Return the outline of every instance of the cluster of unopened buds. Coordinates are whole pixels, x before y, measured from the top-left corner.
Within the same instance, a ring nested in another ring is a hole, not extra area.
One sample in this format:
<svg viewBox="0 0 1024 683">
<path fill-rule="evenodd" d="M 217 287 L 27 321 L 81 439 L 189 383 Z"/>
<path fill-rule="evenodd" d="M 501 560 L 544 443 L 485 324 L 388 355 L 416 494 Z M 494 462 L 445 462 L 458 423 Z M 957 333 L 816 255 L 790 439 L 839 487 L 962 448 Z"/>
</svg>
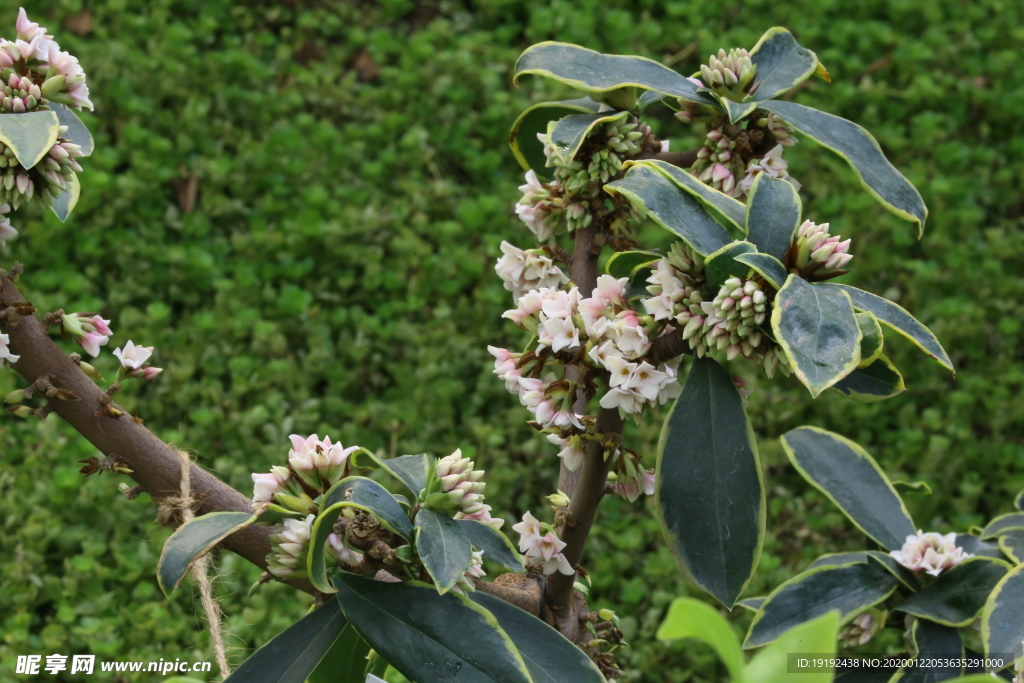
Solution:
<svg viewBox="0 0 1024 683">
<path fill-rule="evenodd" d="M 697 151 L 697 158 L 690 171 L 706 184 L 738 200 L 748 194 L 757 175 L 763 173 L 771 177 L 785 180 L 799 190 L 802 185 L 788 173 L 788 163 L 783 157 L 783 147 L 795 144 L 796 139 L 790 135 L 784 124 L 778 121 L 778 126 L 772 130 L 777 143 L 762 156 L 746 159 L 749 155 L 739 148 L 736 140 L 725 135 L 719 127 L 708 131 L 703 147 Z M 770 118 L 762 118 L 768 128 Z M 763 137 L 765 133 L 754 131 Z M 747 133 L 748 138 L 752 137 L 752 133 Z"/>
<path fill-rule="evenodd" d="M 552 574 L 556 571 L 566 575 L 573 575 L 575 571 L 561 552 L 566 544 L 557 537 L 550 525 L 544 525 L 528 511 L 523 516 L 522 521 L 511 527 L 520 535 L 519 549 L 524 554 L 527 566 L 536 568 L 545 575 Z"/>
<path fill-rule="evenodd" d="M 795 245 L 796 249 L 793 259 L 793 265 L 800 269 L 812 267 L 826 271 L 843 270 L 854 256 L 849 253 L 850 239 L 843 241 L 839 235 L 833 236 L 829 233 L 829 223 L 815 224 L 808 220 L 803 223 L 798 229 Z"/>
<path fill-rule="evenodd" d="M 642 468 L 639 455 L 634 452 L 624 449 L 616 453 L 616 461 L 608 477 L 608 484 L 611 491 L 631 502 L 635 502 L 641 494 L 649 496 L 655 494 L 655 470 Z"/>
<path fill-rule="evenodd" d="M 86 312 L 78 312 L 69 314 L 63 314 L 60 320 L 63 332 L 68 335 L 92 357 L 97 357 L 100 352 L 100 347 L 105 346 L 108 342 L 112 332 L 109 326 L 110 321 L 102 319 L 99 314 Z"/>
<path fill-rule="evenodd" d="M 890 556 L 906 568 L 931 575 L 936 576 L 974 555 L 966 552 L 956 544 L 956 532 L 944 535 L 934 532 L 924 533 L 919 529 L 917 534 L 908 535 L 901 550 L 889 552 Z"/>
<path fill-rule="evenodd" d="M 75 57 L 61 50 L 46 29 L 29 20 L 25 11 L 22 7 L 16 23 L 17 37 L 14 41 L 0 39 L 0 67 L 4 81 L 13 89 L 9 79 L 12 73 L 29 80 L 29 84 L 18 80 L 16 91 L 24 106 L 26 98 L 32 97 L 40 104 L 45 104 L 45 99 L 79 108 L 93 109 L 86 83 L 86 75 Z M 38 86 L 39 94 L 29 88 L 30 84 Z M 7 109 L 6 97 L 3 108 L 8 111 L 18 111 L 14 109 Z M 7 97 L 14 99 L 13 93 L 6 93 Z"/>
<path fill-rule="evenodd" d="M 451 589 L 452 592 L 464 595 L 475 591 L 475 586 L 473 579 L 481 578 L 487 575 L 483 567 L 483 550 L 473 550 L 471 556 L 472 558 L 470 567 L 464 572 L 463 576 L 458 579 L 456 583 Z"/>
<path fill-rule="evenodd" d="M 305 512 L 316 507 L 312 499 L 348 475 L 350 467 L 350 457 L 361 448 L 357 446 L 346 448 L 339 443 L 332 443 L 328 435 L 322 441 L 316 434 L 306 437 L 294 434 L 289 437 L 291 445 L 288 455 L 288 466 L 274 466 L 269 473 L 255 473 L 251 474 L 254 485 L 253 508 L 257 509 L 266 504 L 274 504 L 293 512 Z"/>
<path fill-rule="evenodd" d="M 444 512 L 454 512 L 454 519 L 469 519 L 479 521 L 498 529 L 503 525 L 504 519 L 490 517 L 491 507 L 484 503 L 485 495 L 484 470 L 473 470 L 474 464 L 471 459 L 463 456 L 460 448 L 450 455 L 440 459 L 435 464 L 432 481 L 428 482 L 424 504 L 428 508 Z"/>
<path fill-rule="evenodd" d="M 496 264 L 495 270 L 504 283 L 504 287 L 512 293 L 514 302 L 518 302 L 521 297 L 529 291 L 544 288 L 558 288 L 568 282 L 568 277 L 552 260 L 545 249 L 522 250 L 503 240 L 501 247 L 503 255 Z"/>
<path fill-rule="evenodd" d="M 860 614 L 839 632 L 838 639 L 843 646 L 850 648 L 867 644 L 879 630 L 884 627 L 887 616 L 885 611 L 871 609 Z"/>
<path fill-rule="evenodd" d="M 305 519 L 284 519 L 281 528 L 269 536 L 271 551 L 267 558 L 267 569 L 277 577 L 298 579 L 307 577 L 306 566 L 312 527 L 316 514 L 309 514 Z"/>
<path fill-rule="evenodd" d="M 44 157 L 31 169 L 24 168 L 15 157 L 14 150 L 0 142 L 0 201 L 11 204 L 16 210 L 22 201 L 34 201 L 42 206 L 68 188 L 75 173 L 83 169 L 76 159 L 83 157 L 80 146 L 60 136 L 55 143 Z M 60 126 L 59 136 L 67 134 L 67 126 Z"/>
<path fill-rule="evenodd" d="M 703 81 L 719 95 L 738 101 L 742 99 L 753 80 L 758 67 L 753 63 L 747 50 L 742 48 L 734 48 L 727 53 L 724 49 L 720 49 L 717 54 L 710 55 L 707 64 L 702 65 L 698 74 Z"/>
</svg>

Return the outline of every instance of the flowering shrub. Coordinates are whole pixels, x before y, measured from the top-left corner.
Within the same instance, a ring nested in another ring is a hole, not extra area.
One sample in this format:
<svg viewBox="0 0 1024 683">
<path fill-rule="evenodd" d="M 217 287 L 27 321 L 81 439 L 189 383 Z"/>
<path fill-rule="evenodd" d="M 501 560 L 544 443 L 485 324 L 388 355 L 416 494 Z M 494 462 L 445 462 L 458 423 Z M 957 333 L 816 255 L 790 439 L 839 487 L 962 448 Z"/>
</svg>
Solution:
<svg viewBox="0 0 1024 683">
<path fill-rule="evenodd" d="M 484 501 L 484 473 L 458 451 L 438 461 L 426 454 L 388 458 L 312 436 L 292 435 L 288 463 L 254 475 L 253 511 L 215 511 L 180 526 L 167 545 L 159 567 L 161 585 L 173 591 L 199 556 L 254 524 L 272 525 L 265 565 L 276 578 L 308 582 L 324 604 L 280 636 L 283 642 L 320 643 L 292 663 L 310 674 L 336 639 L 344 651 L 375 650 L 366 672 L 374 676 L 383 660 L 414 680 L 553 680 L 598 681 L 619 676 L 614 655 L 624 644 L 615 613 L 587 610 L 583 546 L 601 496 L 610 491 L 630 500 L 653 493 L 668 542 L 688 577 L 731 609 L 757 567 L 765 524 L 765 490 L 745 408 L 746 382 L 723 369 L 732 360 L 755 360 L 768 377 L 793 374 L 816 396 L 830 387 L 855 400 L 877 402 L 903 391 L 902 377 L 882 354 L 882 324 L 909 338 L 946 367 L 953 368 L 934 335 L 893 302 L 830 280 L 845 273 L 850 242 L 803 218 L 797 183 L 790 178 L 781 151 L 803 133 L 842 153 L 883 206 L 923 226 L 926 214 L 917 192 L 885 160 L 870 135 L 849 122 L 775 98 L 824 68 L 783 29 L 773 29 L 751 50 L 722 51 L 700 70 L 704 83 L 639 58 L 610 57 L 564 44 L 543 44 L 525 52 L 516 71 L 554 77 L 585 91 L 591 100 L 547 106 L 555 116 L 536 137 L 545 164 L 529 170 L 517 214 L 543 244 L 527 250 L 506 243 L 496 269 L 516 304 L 505 316 L 533 335 L 522 352 L 493 348 L 495 372 L 533 416 L 532 424 L 558 447 L 565 489 L 550 497 L 555 523 L 545 525 L 528 512 L 518 525 L 520 557 Z M 1004 561 L 988 561 L 952 540 L 911 534 L 898 552 L 891 538 L 913 524 L 874 461 L 847 445 L 853 456 L 842 462 L 841 438 L 826 434 L 825 458 L 808 430 L 784 441 L 799 472 L 837 501 L 872 540 L 892 551 L 822 566 L 783 585 L 766 598 L 743 601 L 758 610 L 747 645 L 769 644 L 797 623 L 820 618 L 830 639 L 861 644 L 886 623 L 885 614 L 867 611 L 905 586 L 912 595 L 896 608 L 934 625 L 911 628 L 918 653 L 949 636 L 947 615 L 959 608 L 974 619 L 982 609 L 986 653 L 1017 636 L 1017 605 L 1005 588 L 1020 578 Z M 641 120 L 644 109 L 668 97 L 679 99 L 680 121 L 707 125 L 706 142 L 687 171 Z M 622 421 L 671 400 L 655 472 L 641 469 L 639 454 L 622 444 Z M 110 337 L 109 322 L 92 313 L 47 315 L 94 357 Z M 47 74 L 77 107 L 89 102 L 70 58 L 49 49 Z M 115 351 L 122 377 L 154 378 L 161 370 L 147 365 L 153 349 L 128 343 Z M 12 116 L 27 115 L 49 91 L 24 75 L 9 79 Z M 637 226 L 649 219 L 682 240 L 664 253 L 637 249 Z M 378 467 L 408 488 L 407 497 L 351 470 Z M 234 677 L 257 681 L 260 664 L 281 655 L 277 645 L 255 656 Z M 109 398 L 120 385 L 115 381 L 100 400 L 99 418 L 124 418 Z M 42 377 L 34 386 L 50 398 L 77 400 Z M 513 571 L 484 582 L 484 556 Z M 116 459 L 87 465 L 83 472 L 132 470 Z M 999 519 L 983 533 L 1011 538 L 1014 520 Z M 33 312 L 22 302 L 3 313 L 13 326 Z M 525 127 L 521 118 L 512 133 L 526 166 Z M 10 185 L 31 198 L 30 176 L 20 172 Z M 942 578 L 925 588 L 912 582 L 922 570 Z M 606 245 L 615 251 L 598 277 L 597 256 Z M 683 387 L 678 380 L 683 355 L 693 355 Z M 773 666 L 762 656 L 737 672 Z M 988 600 L 972 612 L 963 603 L 981 594 Z M 572 234 L 573 253 L 552 241 Z M 33 42 L 10 51 L 27 61 Z M 22 16 L 18 30 L 42 35 Z M 1009 540 L 1003 554 L 1017 560 Z M 453 634 L 452 622 L 470 628 Z"/>
</svg>

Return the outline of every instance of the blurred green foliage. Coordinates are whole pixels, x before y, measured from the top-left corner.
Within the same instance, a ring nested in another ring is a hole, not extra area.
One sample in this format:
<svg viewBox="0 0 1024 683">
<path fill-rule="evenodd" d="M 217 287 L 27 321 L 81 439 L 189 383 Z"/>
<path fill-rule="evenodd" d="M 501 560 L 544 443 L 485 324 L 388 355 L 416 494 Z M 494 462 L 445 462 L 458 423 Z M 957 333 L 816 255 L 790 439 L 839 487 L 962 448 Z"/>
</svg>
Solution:
<svg viewBox="0 0 1024 683">
<path fill-rule="evenodd" d="M 955 379 L 892 333 L 885 351 L 903 371 L 910 390 L 891 401 L 866 407 L 831 394 L 812 402 L 796 381 L 757 382 L 748 410 L 759 434 L 769 493 L 769 537 L 749 595 L 763 594 L 824 550 L 856 549 L 861 536 L 788 468 L 776 437 L 805 422 L 837 431 L 867 447 L 893 477 L 928 481 L 936 494 L 907 497 L 916 521 L 926 529 L 962 530 L 1009 507 L 1024 482 L 1024 308 L 1023 143 L 1014 118 L 1024 104 L 1024 84 L 1014 73 L 1024 35 L 1024 6 L 1004 0 L 908 0 L 757 2 L 583 0 L 446 2 L 301 0 L 277 3 L 219 0 L 39 0 L 29 10 L 85 66 L 97 112 L 83 117 L 96 136 L 97 152 L 83 164 L 81 203 L 68 223 L 24 210 L 12 220 L 22 234 L 0 256 L 27 264 L 20 288 L 40 310 L 101 310 L 116 328 L 110 349 L 129 340 L 153 346 L 164 375 L 145 386 L 133 382 L 121 395 L 160 437 L 197 452 L 200 461 L 240 489 L 250 491 L 249 475 L 285 458 L 288 433 L 316 433 L 393 454 L 463 450 L 489 471 L 488 501 L 509 520 L 540 505 L 558 477 L 553 448 L 523 424 L 526 414 L 491 374 L 486 344 L 517 346 L 524 338 L 498 317 L 511 300 L 491 270 L 502 238 L 526 246 L 527 234 L 511 212 L 522 176 L 506 144 L 508 126 L 527 103 L 568 93 L 532 77 L 513 89 L 509 73 L 519 52 L 533 42 L 555 38 L 608 52 L 648 55 L 688 73 L 719 46 L 751 46 L 770 25 L 785 25 L 828 66 L 834 83 L 809 82 L 797 100 L 857 121 L 873 132 L 893 162 L 919 187 L 931 212 L 924 240 L 866 196 L 843 161 L 806 140 L 786 155 L 804 188 L 805 214 L 854 240 L 853 283 L 897 300 L 936 332 L 958 367 Z M 149 496 L 127 502 L 110 475 L 81 479 L 75 462 L 95 449 L 54 417 L 45 423 L 0 421 L 0 680 L 7 680 L 17 654 L 90 653 L 113 659 L 213 658 L 188 589 L 165 601 L 153 572 L 166 531 L 155 525 Z M 652 638 L 671 598 L 690 592 L 663 546 L 650 504 L 608 500 L 588 549 L 594 603 L 619 610 L 631 647 L 621 659 L 631 681 L 717 681 L 724 675 L 709 649 L 692 643 L 660 644 Z M 275 584 L 244 597 L 259 572 L 232 555 L 219 559 L 221 593 L 236 661 L 302 614 L 308 601 Z M 663 110 L 651 124 L 679 150 L 697 142 Z M 650 455 L 659 426 L 653 419 L 630 435 Z M 18 4 L 4 2 L 0 16 L 11 38 Z M 13 372 L 0 372 L 0 396 L 22 384 Z M 96 365 L 112 376 L 115 359 L 105 353 Z M 189 182 L 198 191 L 189 213 Z"/>
</svg>

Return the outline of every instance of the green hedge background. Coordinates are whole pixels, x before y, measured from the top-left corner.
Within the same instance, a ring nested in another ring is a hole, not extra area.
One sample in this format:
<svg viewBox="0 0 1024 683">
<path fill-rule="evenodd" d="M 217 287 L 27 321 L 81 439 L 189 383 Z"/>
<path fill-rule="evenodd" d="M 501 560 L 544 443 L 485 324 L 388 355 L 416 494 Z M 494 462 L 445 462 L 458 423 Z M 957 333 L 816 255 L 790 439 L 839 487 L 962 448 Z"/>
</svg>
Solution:
<svg viewBox="0 0 1024 683">
<path fill-rule="evenodd" d="M 512 88 L 509 72 L 522 48 L 552 38 L 608 52 L 644 54 L 690 73 L 718 47 L 750 46 L 772 25 L 788 26 L 828 67 L 834 83 L 810 82 L 797 100 L 854 120 L 873 131 L 892 161 L 919 187 L 932 214 L 924 238 L 874 203 L 841 160 L 806 139 L 788 153 L 809 217 L 854 240 L 853 283 L 896 299 L 935 331 L 958 367 L 956 379 L 892 334 L 886 351 L 905 374 L 909 391 L 886 403 L 866 407 L 829 394 L 813 402 L 795 381 L 757 382 L 749 410 L 759 436 L 769 494 L 769 537 L 750 595 L 763 594 L 825 550 L 855 549 L 862 540 L 840 514 L 794 474 L 777 444 L 780 433 L 804 423 L 836 430 L 864 445 L 893 477 L 927 481 L 936 493 L 907 499 L 916 520 L 929 530 L 963 530 L 1009 508 L 1024 483 L 1024 334 L 1023 140 L 1017 119 L 1024 103 L 1018 48 L 1024 38 L 1024 5 L 1003 0 L 752 1 L 410 1 L 40 0 L 28 9 L 85 66 L 97 112 L 85 115 L 98 149 L 83 165 L 81 204 L 68 224 L 31 210 L 13 216 L 21 236 L 0 252 L 0 261 L 26 263 L 21 289 L 40 310 L 101 310 L 117 332 L 108 351 L 128 340 L 155 346 L 162 377 L 121 394 L 160 437 L 197 452 L 200 462 L 243 490 L 252 490 L 248 475 L 285 458 L 288 433 L 315 433 L 395 454 L 463 450 L 489 471 L 488 499 L 508 520 L 540 505 L 558 478 L 553 448 L 524 425 L 525 413 L 492 375 L 486 344 L 519 345 L 523 337 L 498 317 L 511 301 L 492 271 L 500 240 L 529 241 L 512 211 L 522 175 L 505 142 L 510 122 L 527 103 L 568 93 L 533 77 Z M 189 589 L 165 601 L 153 571 L 166 531 L 155 524 L 149 496 L 127 502 L 110 475 L 82 479 L 75 461 L 96 452 L 56 418 L 39 423 L 0 419 L 0 681 L 12 680 L 17 654 L 92 653 L 108 659 L 213 659 Z M 630 647 L 620 659 L 633 681 L 717 681 L 723 674 L 703 645 L 658 643 L 652 636 L 672 597 L 697 592 L 679 577 L 647 502 L 604 504 L 585 562 L 594 579 L 593 603 L 619 610 Z M 244 597 L 259 572 L 234 556 L 223 555 L 219 583 L 236 662 L 304 612 L 307 600 L 276 584 Z M 697 140 L 663 111 L 651 123 L 680 150 Z M 631 436 L 653 463 L 657 419 Z M 12 39 L 18 3 L 2 2 L 0 19 Z M 0 395 L 23 384 L 10 370 L 0 372 Z M 198 193 L 190 214 L 186 189 L 193 176 Z M 112 375 L 115 360 L 106 353 L 96 365 Z"/>
</svg>

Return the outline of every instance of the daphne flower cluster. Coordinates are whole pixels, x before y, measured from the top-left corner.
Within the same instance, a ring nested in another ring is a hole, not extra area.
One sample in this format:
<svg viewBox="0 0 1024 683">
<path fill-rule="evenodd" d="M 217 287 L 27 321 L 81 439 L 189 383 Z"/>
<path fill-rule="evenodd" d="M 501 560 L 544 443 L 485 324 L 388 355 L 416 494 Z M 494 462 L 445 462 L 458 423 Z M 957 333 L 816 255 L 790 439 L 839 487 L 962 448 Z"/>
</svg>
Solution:
<svg viewBox="0 0 1024 683">
<path fill-rule="evenodd" d="M 11 354 L 8 346 L 9 342 L 9 336 L 5 334 L 0 334 L 0 367 L 3 367 L 5 361 L 12 364 L 18 362 L 21 356 L 17 355 Z"/>
<path fill-rule="evenodd" d="M 557 537 L 554 532 L 543 533 L 543 525 L 528 511 L 523 516 L 522 521 L 512 527 L 520 536 L 519 549 L 525 556 L 527 565 L 539 567 L 543 574 L 547 575 L 552 574 L 556 571 L 566 575 L 575 574 L 574 570 L 561 552 L 566 544 Z"/>
<path fill-rule="evenodd" d="M 790 183 L 798 192 L 803 186 L 788 173 L 788 163 L 782 156 L 784 146 L 780 143 L 774 147 L 760 159 L 752 159 L 747 166 L 744 177 L 738 184 L 739 196 L 749 193 L 758 174 L 765 174 L 773 178 L 782 179 Z"/>
<path fill-rule="evenodd" d="M 331 533 L 328 537 L 327 541 L 328 547 L 335 558 L 338 562 L 352 566 L 360 564 L 363 559 L 363 554 L 347 546 L 341 536 L 335 533 Z"/>
<path fill-rule="evenodd" d="M 310 514 L 303 520 L 288 518 L 283 521 L 283 527 L 278 531 L 270 535 L 271 551 L 267 556 L 268 570 L 277 577 L 296 579 L 307 577 L 306 567 L 311 531 L 316 515 Z"/>
<path fill-rule="evenodd" d="M 482 567 L 483 550 L 472 551 L 471 565 L 457 581 L 450 591 L 464 595 L 476 591 L 473 579 L 485 577 L 486 573 Z"/>
<path fill-rule="evenodd" d="M 62 315 L 61 322 L 63 331 L 68 334 L 88 353 L 95 358 L 100 354 L 100 347 L 107 344 L 112 333 L 109 325 L 110 321 L 102 319 L 100 315 L 93 313 L 80 312 Z"/>
<path fill-rule="evenodd" d="M 315 491 L 323 491 L 346 476 L 350 467 L 350 456 L 360 449 L 359 445 L 346 448 L 339 443 L 332 443 L 329 436 L 325 436 L 322 442 L 316 434 L 304 438 L 296 434 L 289 435 L 291 446 L 288 455 L 289 467 L 301 480 Z"/>
<path fill-rule="evenodd" d="M 67 189 L 75 173 L 83 170 L 76 159 L 83 157 L 80 146 L 58 136 L 56 142 L 33 169 L 25 169 L 15 157 L 14 150 L 0 142 L 0 201 L 11 204 L 16 210 L 22 201 L 34 200 L 42 206 Z M 67 134 L 67 126 L 60 126 L 59 136 Z"/>
<path fill-rule="evenodd" d="M 147 362 L 153 353 L 154 347 L 148 347 L 136 346 L 130 339 L 123 348 L 118 348 L 112 353 L 118 358 L 122 370 L 127 371 L 128 376 L 148 380 L 152 379 L 162 372 L 162 368 L 152 367 Z"/>
<path fill-rule="evenodd" d="M 642 492 L 646 496 L 654 495 L 656 482 L 655 471 L 651 469 L 643 469 L 640 464 L 640 457 L 632 451 L 623 450 L 617 459 L 614 467 L 614 471 L 609 473 L 609 483 L 614 493 L 632 502 L 636 501 Z"/>
<path fill-rule="evenodd" d="M 42 80 L 38 85 L 39 94 L 32 93 L 18 96 L 21 100 L 34 95 L 35 100 L 41 104 L 46 104 L 43 98 L 78 108 L 93 108 L 86 83 L 86 75 L 75 57 L 61 50 L 46 29 L 29 20 L 25 11 L 22 7 L 16 23 L 17 37 L 15 41 L 0 40 L 0 68 L 5 70 L 4 79 L 9 80 L 6 70 L 22 69 L 21 77 Z M 9 111 L 5 98 L 4 109 Z"/>
<path fill-rule="evenodd" d="M 926 534 L 919 530 L 917 534 L 907 535 L 905 543 L 899 551 L 891 551 L 890 556 L 905 567 L 914 571 L 922 571 L 933 576 L 937 576 L 945 570 L 955 566 L 972 555 L 956 545 L 956 533 L 951 533 L 944 535 L 932 532 Z"/>
<path fill-rule="evenodd" d="M 840 235 L 832 236 L 829 232 L 829 223 L 817 224 L 807 220 L 798 228 L 796 242 L 796 250 L 792 264 L 798 268 L 805 268 L 809 266 L 816 266 L 825 271 L 833 271 L 845 268 L 853 257 L 849 252 L 851 240 L 842 241 Z"/>
<path fill-rule="evenodd" d="M 543 249 L 522 250 L 503 240 L 501 247 L 503 254 L 495 266 L 495 270 L 504 283 L 504 288 L 512 292 L 514 303 L 518 301 L 526 292 L 543 288 L 557 288 L 567 283 L 569 277 L 548 257 Z"/>
<path fill-rule="evenodd" d="M 870 610 L 862 613 L 853 619 L 851 623 L 844 627 L 838 634 L 838 640 L 846 647 L 856 647 L 865 644 L 870 641 L 875 633 L 881 626 L 876 615 L 871 613 L 876 610 Z"/>
<path fill-rule="evenodd" d="M 469 519 L 479 521 L 499 530 L 505 520 L 491 517 L 491 506 L 484 503 L 485 495 L 484 470 L 474 470 L 474 461 L 463 456 L 461 449 L 457 449 L 455 452 L 437 461 L 434 468 L 434 477 L 440 481 L 440 492 L 428 496 L 427 505 L 433 508 L 443 510 L 456 510 L 454 519 Z"/>
</svg>

